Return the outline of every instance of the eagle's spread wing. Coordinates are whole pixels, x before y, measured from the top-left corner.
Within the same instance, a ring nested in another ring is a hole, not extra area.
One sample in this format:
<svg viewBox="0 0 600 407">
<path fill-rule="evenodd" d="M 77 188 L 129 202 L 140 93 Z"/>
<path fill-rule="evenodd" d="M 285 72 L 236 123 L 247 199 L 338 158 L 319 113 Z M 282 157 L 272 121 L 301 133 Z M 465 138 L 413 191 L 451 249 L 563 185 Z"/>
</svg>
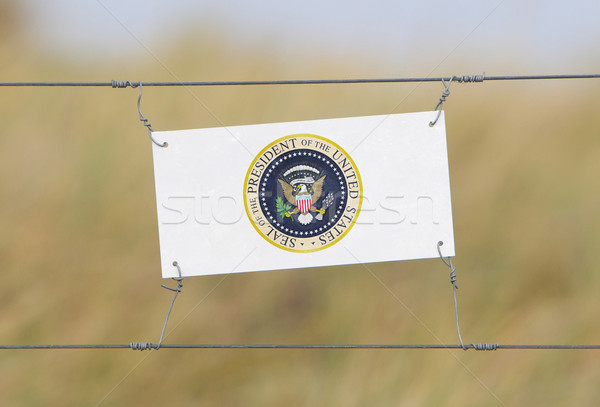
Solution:
<svg viewBox="0 0 600 407">
<path fill-rule="evenodd" d="M 293 186 L 281 179 L 278 179 L 279 182 L 283 190 L 285 198 L 293 205 L 296 206 L 296 200 L 294 195 L 293 194 Z"/>
<path fill-rule="evenodd" d="M 313 191 L 312 198 L 312 202 L 315 203 L 320 199 L 322 193 L 324 181 L 326 175 L 323 175 L 321 178 L 314 182 L 312 186 Z"/>
</svg>

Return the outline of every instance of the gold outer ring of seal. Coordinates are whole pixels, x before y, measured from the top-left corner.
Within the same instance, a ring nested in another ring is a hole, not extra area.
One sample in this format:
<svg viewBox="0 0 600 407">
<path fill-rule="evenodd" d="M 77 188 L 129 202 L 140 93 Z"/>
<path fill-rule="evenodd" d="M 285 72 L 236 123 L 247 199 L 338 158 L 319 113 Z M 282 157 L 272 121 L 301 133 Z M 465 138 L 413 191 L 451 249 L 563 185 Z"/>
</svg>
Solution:
<svg viewBox="0 0 600 407">
<path fill-rule="evenodd" d="M 309 253 L 319 251 L 330 247 L 338 242 L 349 233 L 356 222 L 361 210 L 363 198 L 363 193 L 362 180 L 356 164 L 350 156 L 344 149 L 334 142 L 324 137 L 317 135 L 305 133 L 293 134 L 276 139 L 260 151 L 255 157 L 251 163 L 247 172 L 244 183 L 244 190 L 243 194 L 245 211 L 251 224 L 258 234 L 271 244 L 280 249 L 296 253 Z M 313 249 L 302 250 L 289 248 L 278 244 L 268 237 L 261 231 L 252 217 L 251 212 L 248 206 L 247 186 L 251 171 L 261 156 L 274 145 L 285 140 L 298 137 L 315 138 L 325 142 L 337 148 L 350 162 L 356 174 L 359 186 L 359 200 L 356 213 L 349 225 L 338 238 L 320 247 Z"/>
</svg>

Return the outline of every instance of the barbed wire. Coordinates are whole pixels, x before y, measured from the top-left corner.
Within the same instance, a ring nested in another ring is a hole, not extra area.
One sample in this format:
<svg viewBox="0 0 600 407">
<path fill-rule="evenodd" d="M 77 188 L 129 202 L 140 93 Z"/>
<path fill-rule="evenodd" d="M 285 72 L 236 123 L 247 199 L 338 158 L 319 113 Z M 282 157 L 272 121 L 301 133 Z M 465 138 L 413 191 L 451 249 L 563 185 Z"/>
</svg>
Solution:
<svg viewBox="0 0 600 407">
<path fill-rule="evenodd" d="M 159 82 L 125 81 L 113 80 L 109 82 L 0 82 L 0 86 L 12 87 L 102 87 L 123 88 L 130 87 L 135 88 L 140 84 L 147 87 L 152 86 L 233 86 L 256 85 L 296 85 L 319 84 L 349 84 L 372 83 L 403 83 L 453 81 L 461 83 L 468 83 L 488 81 L 529 80 L 574 79 L 595 79 L 600 78 L 600 74 L 574 74 L 520 75 L 487 76 L 483 75 L 468 75 L 437 77 L 417 77 L 383 78 L 337 79 L 295 80 L 262 80 L 240 81 L 171 81 Z"/>
</svg>

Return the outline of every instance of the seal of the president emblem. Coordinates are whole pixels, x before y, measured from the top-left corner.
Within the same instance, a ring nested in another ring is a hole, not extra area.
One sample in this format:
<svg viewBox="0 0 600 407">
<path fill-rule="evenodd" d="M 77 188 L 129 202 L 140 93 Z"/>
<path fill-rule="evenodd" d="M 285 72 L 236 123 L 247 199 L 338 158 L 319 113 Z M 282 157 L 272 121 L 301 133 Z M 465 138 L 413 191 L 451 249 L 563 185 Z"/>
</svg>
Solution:
<svg viewBox="0 0 600 407">
<path fill-rule="evenodd" d="M 282 249 L 294 252 L 311 252 L 324 249 L 334 244 L 349 233 L 359 214 L 363 196 L 361 179 L 356 165 L 348 153 L 335 143 L 321 136 L 309 134 L 294 134 L 276 140 L 264 148 L 253 160 L 246 175 L 244 187 L 244 200 L 246 212 L 251 223 L 258 233 L 270 243 Z"/>
</svg>

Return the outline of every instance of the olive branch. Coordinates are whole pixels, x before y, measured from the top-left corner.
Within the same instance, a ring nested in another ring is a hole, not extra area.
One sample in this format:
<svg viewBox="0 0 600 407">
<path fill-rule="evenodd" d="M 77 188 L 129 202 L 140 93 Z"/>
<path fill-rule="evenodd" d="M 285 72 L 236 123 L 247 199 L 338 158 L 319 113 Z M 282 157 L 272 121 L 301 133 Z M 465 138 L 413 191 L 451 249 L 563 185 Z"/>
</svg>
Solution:
<svg viewBox="0 0 600 407">
<path fill-rule="evenodd" d="M 281 197 L 277 197 L 275 202 L 276 204 L 276 209 L 279 215 L 283 220 L 284 218 L 286 213 L 290 211 L 291 209 L 291 205 L 289 204 L 284 203 L 283 199 Z"/>
</svg>

